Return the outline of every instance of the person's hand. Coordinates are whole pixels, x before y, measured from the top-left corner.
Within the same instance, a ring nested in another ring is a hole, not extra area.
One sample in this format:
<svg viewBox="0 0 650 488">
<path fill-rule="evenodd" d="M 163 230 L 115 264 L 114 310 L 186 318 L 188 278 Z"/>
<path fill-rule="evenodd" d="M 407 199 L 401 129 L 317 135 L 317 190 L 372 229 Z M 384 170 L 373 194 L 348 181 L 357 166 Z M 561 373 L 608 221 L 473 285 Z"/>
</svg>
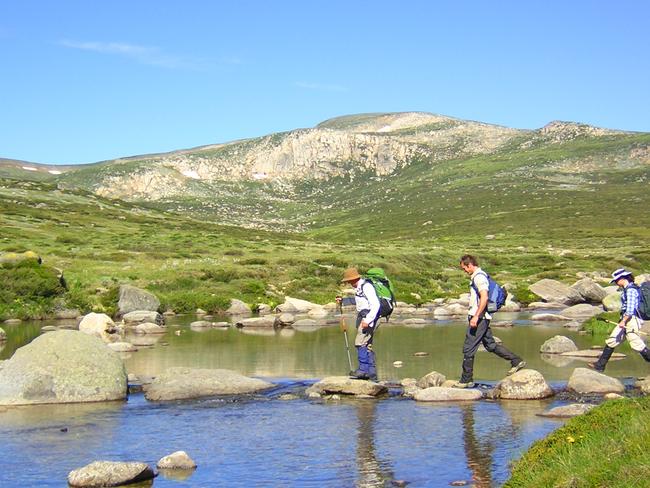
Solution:
<svg viewBox="0 0 650 488">
<path fill-rule="evenodd" d="M 478 324 L 479 319 L 478 316 L 473 316 L 470 320 L 469 324 L 471 328 L 476 328 Z"/>
<path fill-rule="evenodd" d="M 620 321 L 618 325 L 620 328 L 625 329 L 626 327 L 626 322 L 624 321 Z"/>
<path fill-rule="evenodd" d="M 360 325 L 361 325 L 362 330 L 364 330 L 368 328 L 369 327 L 369 323 L 365 322 L 367 321 L 362 321 Z"/>
<path fill-rule="evenodd" d="M 338 305 L 339 303 L 339 306 L 342 302 L 342 297 L 340 296 L 336 296 L 335 299 Z"/>
</svg>

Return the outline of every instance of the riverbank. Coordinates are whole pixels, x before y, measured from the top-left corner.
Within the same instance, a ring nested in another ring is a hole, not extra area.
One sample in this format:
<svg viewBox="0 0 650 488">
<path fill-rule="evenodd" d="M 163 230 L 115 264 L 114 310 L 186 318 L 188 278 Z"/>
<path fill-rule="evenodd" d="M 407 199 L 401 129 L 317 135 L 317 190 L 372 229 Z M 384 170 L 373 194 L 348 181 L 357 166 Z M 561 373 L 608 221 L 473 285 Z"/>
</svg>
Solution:
<svg viewBox="0 0 650 488">
<path fill-rule="evenodd" d="M 574 418 L 542 440 L 535 442 L 530 448 L 514 465 L 510 478 L 503 487 L 512 488 L 537 486 L 570 487 L 574 488 L 600 486 L 628 488 L 648 486 L 650 478 L 650 466 L 647 449 L 650 444 L 650 397 L 620 399 L 606 402 L 583 415 Z"/>
</svg>

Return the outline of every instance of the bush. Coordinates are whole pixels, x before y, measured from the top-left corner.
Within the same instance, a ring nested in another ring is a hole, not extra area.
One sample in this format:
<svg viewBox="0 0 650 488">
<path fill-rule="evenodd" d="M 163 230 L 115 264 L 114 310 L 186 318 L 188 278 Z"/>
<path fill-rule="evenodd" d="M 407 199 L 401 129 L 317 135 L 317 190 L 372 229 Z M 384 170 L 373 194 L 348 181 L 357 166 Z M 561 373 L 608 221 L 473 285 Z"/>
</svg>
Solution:
<svg viewBox="0 0 650 488">
<path fill-rule="evenodd" d="M 65 288 L 57 270 L 50 267 L 42 266 L 36 262 L 31 260 L 26 260 L 11 266 L 6 265 L 0 268 L 0 282 L 3 286 L 0 290 L 0 301 L 7 303 L 12 301 L 18 298 L 25 302 L 31 301 L 42 298 L 51 298 L 65 293 Z"/>
<path fill-rule="evenodd" d="M 606 336 L 610 334 L 614 326 L 613 324 L 605 321 L 618 322 L 620 317 L 618 312 L 605 312 L 589 319 L 581 325 L 583 330 L 595 336 Z"/>
</svg>

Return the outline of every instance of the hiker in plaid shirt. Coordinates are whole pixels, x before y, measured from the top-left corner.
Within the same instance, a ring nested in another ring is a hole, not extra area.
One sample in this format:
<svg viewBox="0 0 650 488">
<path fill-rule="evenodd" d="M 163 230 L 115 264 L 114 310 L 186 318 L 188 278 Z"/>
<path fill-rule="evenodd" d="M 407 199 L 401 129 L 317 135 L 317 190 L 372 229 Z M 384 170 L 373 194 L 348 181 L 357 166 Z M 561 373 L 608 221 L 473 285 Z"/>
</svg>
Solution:
<svg viewBox="0 0 650 488">
<path fill-rule="evenodd" d="M 639 332 L 643 322 L 640 316 L 639 308 L 640 302 L 640 294 L 638 286 L 634 282 L 634 277 L 632 273 L 622 268 L 613 271 L 611 282 L 622 288 L 621 301 L 621 318 L 617 325 L 606 340 L 606 344 L 601 355 L 597 361 L 593 363 L 589 363 L 589 367 L 598 371 L 603 372 L 615 348 L 619 345 L 626 339 L 628 340 L 632 349 L 638 352 L 648 362 L 650 362 L 650 351 L 641 337 Z"/>
</svg>

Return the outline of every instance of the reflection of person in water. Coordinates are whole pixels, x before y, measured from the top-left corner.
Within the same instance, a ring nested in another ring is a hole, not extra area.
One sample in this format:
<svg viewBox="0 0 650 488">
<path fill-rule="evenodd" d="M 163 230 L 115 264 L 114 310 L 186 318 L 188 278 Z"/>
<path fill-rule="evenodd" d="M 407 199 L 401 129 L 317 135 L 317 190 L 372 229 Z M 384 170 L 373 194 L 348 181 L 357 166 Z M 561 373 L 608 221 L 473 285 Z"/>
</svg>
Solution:
<svg viewBox="0 0 650 488">
<path fill-rule="evenodd" d="M 374 429 L 376 402 L 372 400 L 361 400 L 356 403 L 357 414 L 359 422 L 358 428 L 357 447 L 357 464 L 359 473 L 359 477 L 356 486 L 364 488 L 390 486 L 394 476 L 390 468 L 386 462 L 382 462 L 377 459 L 376 455 L 374 439 Z"/>
<path fill-rule="evenodd" d="M 492 456 L 494 449 L 493 440 L 481 443 L 475 432 L 474 405 L 462 405 L 461 409 L 463 425 L 463 438 L 468 467 L 472 473 L 472 479 L 474 486 L 483 488 L 493 486 L 492 475 Z"/>
</svg>

